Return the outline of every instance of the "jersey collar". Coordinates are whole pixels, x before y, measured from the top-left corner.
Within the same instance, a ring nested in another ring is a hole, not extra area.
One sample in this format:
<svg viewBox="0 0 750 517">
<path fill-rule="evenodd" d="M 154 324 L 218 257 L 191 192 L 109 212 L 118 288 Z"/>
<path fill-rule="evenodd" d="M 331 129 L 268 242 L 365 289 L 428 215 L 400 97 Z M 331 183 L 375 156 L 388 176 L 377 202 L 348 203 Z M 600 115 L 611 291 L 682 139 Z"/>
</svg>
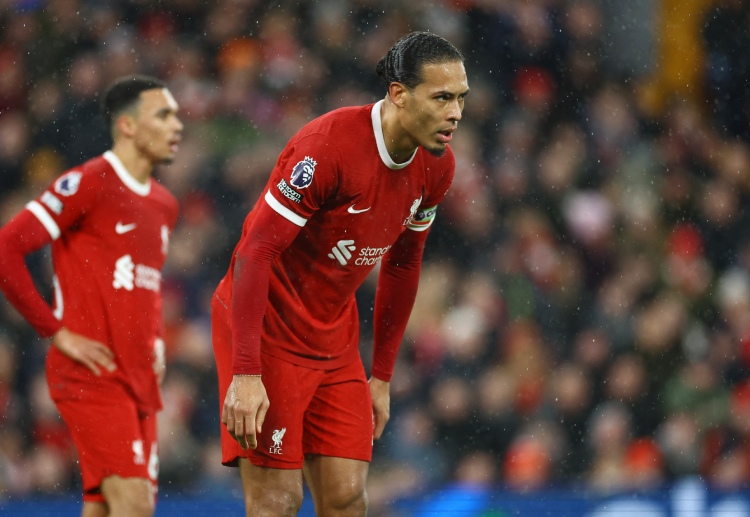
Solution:
<svg viewBox="0 0 750 517">
<path fill-rule="evenodd" d="M 129 173 L 115 153 L 111 151 L 106 151 L 103 156 L 113 168 L 120 179 L 128 188 L 137 194 L 144 197 L 150 195 L 151 185 L 150 181 L 144 184 L 139 182 Z"/>
<path fill-rule="evenodd" d="M 414 154 L 406 162 L 400 163 L 394 162 L 388 153 L 383 134 L 381 116 L 381 106 L 384 101 L 382 98 L 381 100 L 374 104 L 371 113 L 372 123 L 375 137 L 379 154 L 381 159 L 388 168 L 393 169 L 401 169 L 409 165 L 413 160 L 416 155 L 418 149 L 415 149 Z"/>
</svg>

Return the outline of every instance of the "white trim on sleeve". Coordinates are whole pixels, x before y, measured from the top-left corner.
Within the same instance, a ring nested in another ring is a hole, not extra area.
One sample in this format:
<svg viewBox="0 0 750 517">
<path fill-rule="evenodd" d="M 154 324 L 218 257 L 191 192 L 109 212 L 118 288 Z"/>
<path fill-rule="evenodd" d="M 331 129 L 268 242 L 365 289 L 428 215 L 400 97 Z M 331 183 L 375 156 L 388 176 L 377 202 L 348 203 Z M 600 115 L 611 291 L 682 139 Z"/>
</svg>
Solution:
<svg viewBox="0 0 750 517">
<path fill-rule="evenodd" d="M 41 204 L 34 200 L 26 204 L 25 208 L 29 210 L 39 220 L 49 233 L 53 240 L 58 239 L 61 233 L 58 225 Z"/>
<path fill-rule="evenodd" d="M 300 227 L 304 227 L 307 221 L 308 220 L 298 215 L 283 205 L 277 200 L 276 200 L 269 190 L 265 195 L 264 199 L 273 210 L 286 219 Z"/>
</svg>

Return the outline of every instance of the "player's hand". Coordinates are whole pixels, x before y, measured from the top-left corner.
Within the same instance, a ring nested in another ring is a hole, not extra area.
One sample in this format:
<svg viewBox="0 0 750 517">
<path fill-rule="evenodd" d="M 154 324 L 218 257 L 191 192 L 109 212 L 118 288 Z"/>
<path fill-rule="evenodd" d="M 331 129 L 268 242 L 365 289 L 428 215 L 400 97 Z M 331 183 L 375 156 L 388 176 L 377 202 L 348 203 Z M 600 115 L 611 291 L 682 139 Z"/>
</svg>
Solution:
<svg viewBox="0 0 750 517">
<path fill-rule="evenodd" d="M 257 436 L 262 430 L 262 425 L 270 404 L 262 379 L 258 376 L 249 376 L 235 375 L 229 387 L 224 401 L 221 420 L 229 433 L 240 445 L 245 451 L 249 448 L 255 449 L 257 445 Z"/>
<path fill-rule="evenodd" d="M 165 342 L 160 338 L 156 338 L 154 342 L 154 349 L 153 370 L 157 378 L 159 385 L 161 385 L 165 376 L 166 369 L 165 348 Z"/>
<path fill-rule="evenodd" d="M 373 438 L 376 440 L 381 437 L 386 424 L 390 418 L 390 383 L 381 380 L 371 376 L 369 383 L 373 409 Z"/>
<path fill-rule="evenodd" d="M 95 375 L 100 376 L 101 372 L 100 368 L 103 368 L 109 372 L 115 371 L 116 367 L 113 351 L 102 343 L 73 332 L 64 328 L 62 328 L 51 337 L 52 344 L 66 356 L 71 359 L 82 364 L 92 371 Z"/>
</svg>

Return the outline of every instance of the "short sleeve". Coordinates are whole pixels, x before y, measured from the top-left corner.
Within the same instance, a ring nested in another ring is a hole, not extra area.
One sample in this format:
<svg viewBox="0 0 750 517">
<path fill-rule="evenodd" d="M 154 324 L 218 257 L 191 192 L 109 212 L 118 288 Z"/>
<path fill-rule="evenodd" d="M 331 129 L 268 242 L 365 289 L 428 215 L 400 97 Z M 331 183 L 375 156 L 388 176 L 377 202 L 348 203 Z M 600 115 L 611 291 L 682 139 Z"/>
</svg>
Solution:
<svg viewBox="0 0 750 517">
<path fill-rule="evenodd" d="M 336 145 L 332 143 L 328 137 L 319 133 L 315 133 L 292 139 L 280 156 L 272 172 L 265 194 L 265 201 L 278 213 L 288 220 L 299 226 L 304 226 L 308 219 L 338 191 L 341 175 L 341 155 Z"/>
</svg>

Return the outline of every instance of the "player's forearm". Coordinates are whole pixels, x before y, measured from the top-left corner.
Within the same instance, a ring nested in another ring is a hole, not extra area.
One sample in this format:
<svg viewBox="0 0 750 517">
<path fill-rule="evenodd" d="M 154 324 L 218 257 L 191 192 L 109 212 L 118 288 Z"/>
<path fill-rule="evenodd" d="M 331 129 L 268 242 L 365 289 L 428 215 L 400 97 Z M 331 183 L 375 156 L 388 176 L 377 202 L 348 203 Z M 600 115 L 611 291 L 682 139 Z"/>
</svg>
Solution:
<svg viewBox="0 0 750 517">
<path fill-rule="evenodd" d="M 41 337 L 49 337 L 62 328 L 62 324 L 54 315 L 51 308 L 37 290 L 31 275 L 25 262 L 25 256 L 30 253 L 39 249 L 49 242 L 50 236 L 38 221 L 29 212 L 23 211 L 0 230 L 0 289 L 8 300 Z"/>
<path fill-rule="evenodd" d="M 426 235 L 411 235 L 416 232 L 407 232 L 405 239 L 392 249 L 383 261 L 378 281 L 374 314 L 374 343 L 372 376 L 383 381 L 390 382 L 400 347 L 416 297 L 418 288 L 423 250 Z"/>
</svg>

